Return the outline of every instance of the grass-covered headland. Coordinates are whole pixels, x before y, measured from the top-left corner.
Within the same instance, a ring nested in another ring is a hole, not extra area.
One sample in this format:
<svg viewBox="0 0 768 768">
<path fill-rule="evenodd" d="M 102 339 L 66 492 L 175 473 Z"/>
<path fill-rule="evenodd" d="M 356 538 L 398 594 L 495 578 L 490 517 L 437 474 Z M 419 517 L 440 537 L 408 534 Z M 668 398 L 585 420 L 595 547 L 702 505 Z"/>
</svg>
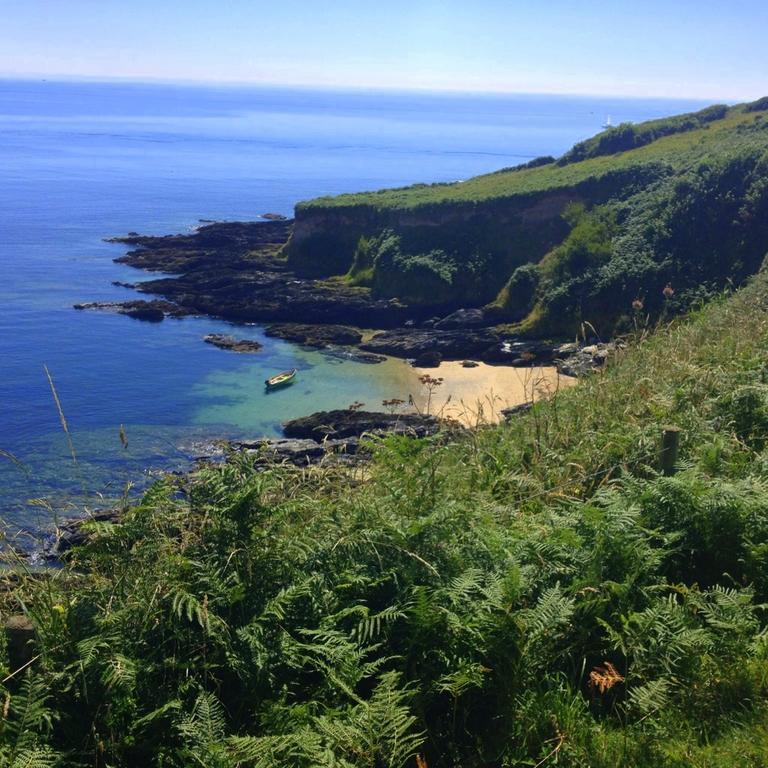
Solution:
<svg viewBox="0 0 768 768">
<path fill-rule="evenodd" d="M 758 270 L 768 246 L 768 97 L 752 103 L 728 107 L 719 104 L 694 113 L 638 124 L 621 124 L 577 145 L 559 159 L 547 158 L 463 181 L 320 198 L 297 205 L 293 236 L 286 250 L 290 265 L 301 274 L 340 276 L 353 285 L 368 286 L 376 297 L 399 299 L 417 308 L 438 310 L 460 306 L 487 306 L 500 322 L 512 323 L 516 332 L 537 336 L 572 334 L 581 322 L 589 321 L 604 337 L 626 329 L 631 320 L 626 309 L 637 299 L 652 313 L 662 312 L 661 290 L 670 282 L 676 291 L 673 308 L 683 310 L 728 285 L 739 285 Z"/>
<path fill-rule="evenodd" d="M 768 758 L 768 279 L 761 274 L 746 288 L 631 346 L 607 368 L 502 426 L 477 430 L 445 442 L 394 437 L 381 440 L 370 464 L 355 470 L 325 467 L 256 469 L 244 456 L 198 473 L 184 495 L 161 481 L 118 524 L 92 523 L 92 542 L 74 551 L 63 569 L 8 578 L 2 613 L 27 615 L 35 634 L 24 669 L 9 668 L 27 649 L 0 648 L 0 764 L 11 766 L 463 766 L 582 766 L 603 767 L 762 766 Z M 661 428 L 680 429 L 680 455 L 675 475 L 658 473 Z"/>
</svg>

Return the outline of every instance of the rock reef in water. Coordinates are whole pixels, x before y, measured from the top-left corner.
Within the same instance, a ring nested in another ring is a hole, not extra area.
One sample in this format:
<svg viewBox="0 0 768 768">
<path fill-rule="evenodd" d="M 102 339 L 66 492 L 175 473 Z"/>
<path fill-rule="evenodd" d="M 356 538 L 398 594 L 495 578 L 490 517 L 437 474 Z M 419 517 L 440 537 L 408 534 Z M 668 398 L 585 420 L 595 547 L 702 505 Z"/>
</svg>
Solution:
<svg viewBox="0 0 768 768">
<path fill-rule="evenodd" d="M 292 221 L 236 222 L 217 223 L 202 227 L 190 234 L 157 237 L 134 235 L 109 240 L 136 247 L 115 261 L 148 271 L 171 273 L 176 275 L 138 283 L 135 287 L 140 292 L 157 294 L 193 312 L 239 322 L 325 324 L 384 328 L 397 327 L 410 317 L 408 307 L 398 301 L 374 298 L 370 290 L 337 281 L 306 279 L 293 272 L 280 254 L 292 231 Z"/>
<path fill-rule="evenodd" d="M 262 349 L 262 344 L 255 340 L 241 339 L 237 339 L 233 336 L 221 334 L 208 334 L 203 340 L 208 343 L 222 349 L 239 353 L 255 353 Z"/>
<path fill-rule="evenodd" d="M 124 302 L 100 302 L 80 303 L 73 305 L 75 310 L 103 310 L 125 315 L 139 320 L 151 322 L 160 322 L 167 317 L 179 318 L 195 314 L 192 310 L 170 301 L 160 300 L 132 300 Z"/>
</svg>

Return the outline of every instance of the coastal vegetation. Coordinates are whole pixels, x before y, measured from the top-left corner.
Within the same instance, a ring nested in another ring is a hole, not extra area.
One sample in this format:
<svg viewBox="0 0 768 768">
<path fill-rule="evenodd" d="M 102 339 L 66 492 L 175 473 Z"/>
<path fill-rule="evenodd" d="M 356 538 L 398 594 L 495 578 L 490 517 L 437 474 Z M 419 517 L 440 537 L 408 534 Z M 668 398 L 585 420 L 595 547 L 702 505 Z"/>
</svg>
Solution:
<svg viewBox="0 0 768 768">
<path fill-rule="evenodd" d="M 350 283 L 370 287 L 376 297 L 401 299 L 416 307 L 489 306 L 518 333 L 571 335 L 586 320 L 605 337 L 632 324 L 626 309 L 637 299 L 651 315 L 682 311 L 757 272 L 768 249 L 768 124 L 764 99 L 743 106 L 716 105 L 697 112 L 635 125 L 623 123 L 577 145 L 559 159 L 543 158 L 528 164 L 463 181 L 320 198 L 297 205 L 294 232 L 286 250 L 289 265 L 299 273 L 316 276 L 345 275 Z M 660 299 L 667 283 L 675 287 L 674 301 Z"/>
<path fill-rule="evenodd" d="M 371 441 L 371 461 L 352 469 L 336 465 L 267 467 L 240 453 L 181 480 L 159 480 L 135 506 L 126 503 L 118 520 L 93 519 L 88 542 L 70 551 L 61 569 L 33 572 L 18 561 L 4 577 L 3 614 L 16 616 L 31 645 L 19 645 L 16 632 L 6 632 L 1 657 L 0 765 L 17 766 L 412 766 L 568 766 L 664 768 L 764 765 L 768 749 L 768 509 L 768 276 L 760 274 L 742 289 L 651 333 L 639 307 L 626 344 L 604 369 L 498 426 L 416 439 L 399 434 Z M 569 207 L 570 242 L 542 265 L 540 280 L 571 274 L 612 236 L 619 218 L 583 207 Z M 660 471 L 659 448 L 663 430 L 680 436 L 675 468 Z"/>
</svg>

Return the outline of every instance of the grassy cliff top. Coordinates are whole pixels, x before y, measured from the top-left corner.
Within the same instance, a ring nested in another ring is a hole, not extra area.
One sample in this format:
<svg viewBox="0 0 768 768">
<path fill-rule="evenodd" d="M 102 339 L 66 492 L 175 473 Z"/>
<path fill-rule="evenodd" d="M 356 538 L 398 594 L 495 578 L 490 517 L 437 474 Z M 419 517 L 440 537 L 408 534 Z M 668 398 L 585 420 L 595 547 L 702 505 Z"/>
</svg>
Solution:
<svg viewBox="0 0 768 768">
<path fill-rule="evenodd" d="M 294 267 L 312 274 L 346 274 L 384 298 L 398 298 L 416 306 L 449 307 L 490 305 L 521 332 L 539 336 L 570 335 L 585 321 L 607 336 L 630 325 L 633 305 L 655 316 L 665 310 L 683 311 L 728 284 L 737 285 L 760 268 L 768 247 L 768 97 L 752 103 L 734 106 L 714 105 L 700 111 L 637 124 L 622 124 L 577 144 L 560 158 L 541 158 L 524 165 L 449 184 L 419 185 L 376 192 L 319 198 L 299 205 L 289 256 Z M 343 225 L 327 213 L 343 213 Z"/>
<path fill-rule="evenodd" d="M 521 166 L 479 176 L 460 182 L 416 185 L 373 192 L 321 197 L 298 204 L 297 211 L 315 209 L 365 206 L 377 209 L 410 209 L 441 204 L 479 202 L 523 196 L 560 188 L 571 188 L 591 179 L 598 179 L 606 175 L 653 163 L 669 165 L 672 170 L 679 170 L 706 159 L 711 152 L 719 150 L 724 139 L 733 143 L 733 148 L 747 139 L 740 134 L 739 128 L 763 119 L 762 110 L 768 109 L 768 104 L 762 100 L 733 108 L 711 107 L 698 113 L 633 125 L 623 124 L 578 144 L 558 161 L 532 168 Z M 633 148 L 622 151 L 621 146 Z"/>
</svg>

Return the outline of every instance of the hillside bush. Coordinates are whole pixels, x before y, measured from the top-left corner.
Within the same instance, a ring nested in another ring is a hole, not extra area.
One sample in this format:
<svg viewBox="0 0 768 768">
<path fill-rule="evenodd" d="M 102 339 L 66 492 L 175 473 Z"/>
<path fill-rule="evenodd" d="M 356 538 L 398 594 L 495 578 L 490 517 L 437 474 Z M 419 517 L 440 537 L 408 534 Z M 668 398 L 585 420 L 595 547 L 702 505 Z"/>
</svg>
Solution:
<svg viewBox="0 0 768 768">
<path fill-rule="evenodd" d="M 0 760 L 9 765 L 234 766 L 494 766 L 547 765 L 653 768 L 758 764 L 768 749 L 768 651 L 766 618 L 768 537 L 765 374 L 768 364 L 768 278 L 762 274 L 749 287 L 649 336 L 630 344 L 601 372 L 547 399 L 507 424 L 439 438 L 388 437 L 371 443 L 372 461 L 361 468 L 261 466 L 248 454 L 236 454 L 183 480 L 161 480 L 115 523 L 89 522 L 91 540 L 72 551 L 62 569 L 35 573 L 16 560 L 0 596 L 4 613 L 25 613 L 36 627 L 35 654 L 24 669 L 10 669 L 2 648 Z M 667 477 L 657 472 L 660 429 L 674 423 L 683 435 L 677 474 Z"/>
</svg>

